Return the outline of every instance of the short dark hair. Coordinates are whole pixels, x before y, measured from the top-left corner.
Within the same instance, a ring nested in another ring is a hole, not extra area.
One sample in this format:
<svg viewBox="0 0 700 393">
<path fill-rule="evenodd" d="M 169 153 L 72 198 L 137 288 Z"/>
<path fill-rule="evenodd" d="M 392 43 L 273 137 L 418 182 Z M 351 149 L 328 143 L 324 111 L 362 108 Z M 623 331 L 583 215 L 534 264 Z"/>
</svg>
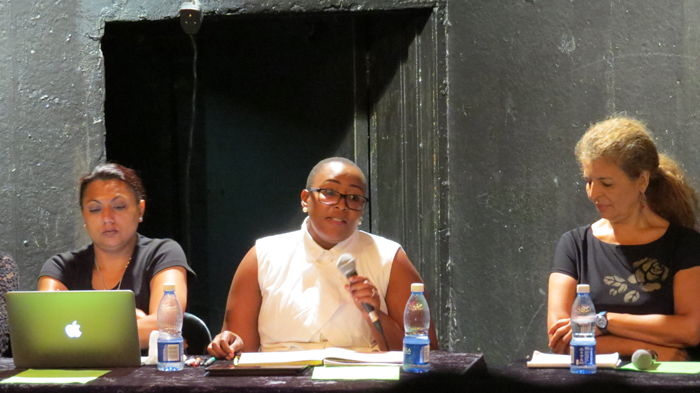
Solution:
<svg viewBox="0 0 700 393">
<path fill-rule="evenodd" d="M 146 194 L 141 180 L 134 170 L 115 163 L 107 163 L 97 165 L 92 172 L 81 177 L 80 182 L 79 204 L 81 209 L 83 208 L 83 200 L 86 188 L 93 180 L 101 180 L 105 181 L 113 179 L 120 180 L 127 184 L 132 191 L 135 197 L 137 202 L 141 200 L 146 200 Z"/>
<path fill-rule="evenodd" d="M 312 187 L 313 181 L 318 172 L 327 164 L 336 162 L 340 163 L 356 168 L 360 173 L 362 177 L 362 180 L 365 186 L 367 182 L 365 176 L 363 172 L 356 163 L 346 158 L 342 157 L 332 157 L 321 160 L 312 168 L 307 178 L 306 188 L 308 189 Z"/>
</svg>

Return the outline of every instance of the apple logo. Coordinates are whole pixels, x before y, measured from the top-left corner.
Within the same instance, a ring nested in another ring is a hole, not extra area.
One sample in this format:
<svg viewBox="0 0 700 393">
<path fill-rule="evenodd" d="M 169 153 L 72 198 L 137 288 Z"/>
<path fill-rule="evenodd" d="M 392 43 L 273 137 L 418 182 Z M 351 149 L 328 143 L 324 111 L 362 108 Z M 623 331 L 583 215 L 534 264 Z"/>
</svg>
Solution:
<svg viewBox="0 0 700 393">
<path fill-rule="evenodd" d="M 73 321 L 72 324 L 70 324 L 66 325 L 65 330 L 66 333 L 68 337 L 72 338 L 76 338 L 80 337 L 83 333 L 79 330 L 81 326 L 77 324 L 77 321 Z"/>
</svg>

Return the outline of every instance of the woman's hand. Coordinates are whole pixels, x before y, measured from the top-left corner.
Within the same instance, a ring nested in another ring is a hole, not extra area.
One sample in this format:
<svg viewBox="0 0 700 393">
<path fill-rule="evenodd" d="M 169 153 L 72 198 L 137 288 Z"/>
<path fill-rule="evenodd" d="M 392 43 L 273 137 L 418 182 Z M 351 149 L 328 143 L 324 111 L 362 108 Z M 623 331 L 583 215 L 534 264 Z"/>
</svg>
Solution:
<svg viewBox="0 0 700 393">
<path fill-rule="evenodd" d="M 548 303 L 547 330 L 549 337 L 549 345 L 553 352 L 561 354 L 565 354 L 572 338 L 570 314 L 576 294 L 577 281 L 571 277 L 557 272 L 550 274 L 549 283 Z"/>
<path fill-rule="evenodd" d="M 685 349 L 678 348 L 666 347 L 659 346 L 654 349 L 658 356 L 657 361 L 689 361 L 690 357 Z"/>
<path fill-rule="evenodd" d="M 549 346 L 554 353 L 564 354 L 566 351 L 572 337 L 571 322 L 569 318 L 564 318 L 556 321 L 548 330 L 549 340 Z"/>
<path fill-rule="evenodd" d="M 140 309 L 136 308 L 135 313 L 136 311 L 136 317 L 137 321 L 144 318 L 148 317 L 148 316 L 145 312 Z"/>
<path fill-rule="evenodd" d="M 223 358 L 230 360 L 238 353 L 240 353 L 243 347 L 243 341 L 239 336 L 232 332 L 226 330 L 216 336 L 208 346 L 207 350 L 211 356 L 218 358 Z"/>
<path fill-rule="evenodd" d="M 379 311 L 381 306 L 379 294 L 376 288 L 366 277 L 360 276 L 354 276 L 349 278 L 349 283 L 344 286 L 350 292 L 356 306 L 362 311 L 365 311 L 361 303 L 366 303 L 372 306 L 375 310 Z"/>
</svg>

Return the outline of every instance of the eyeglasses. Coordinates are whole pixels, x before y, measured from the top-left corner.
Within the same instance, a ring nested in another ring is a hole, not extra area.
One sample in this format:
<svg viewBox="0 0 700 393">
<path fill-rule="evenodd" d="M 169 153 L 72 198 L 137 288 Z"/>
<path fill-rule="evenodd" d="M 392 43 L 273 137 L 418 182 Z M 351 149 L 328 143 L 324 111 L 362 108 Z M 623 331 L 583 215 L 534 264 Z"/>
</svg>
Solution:
<svg viewBox="0 0 700 393">
<path fill-rule="evenodd" d="M 369 199 L 361 195 L 347 194 L 342 194 L 332 189 L 322 188 L 309 188 L 308 191 L 315 191 L 319 193 L 319 199 L 321 203 L 328 205 L 335 205 L 339 203 L 342 198 L 345 198 L 345 203 L 348 208 L 352 210 L 361 211 L 369 200 Z"/>
</svg>

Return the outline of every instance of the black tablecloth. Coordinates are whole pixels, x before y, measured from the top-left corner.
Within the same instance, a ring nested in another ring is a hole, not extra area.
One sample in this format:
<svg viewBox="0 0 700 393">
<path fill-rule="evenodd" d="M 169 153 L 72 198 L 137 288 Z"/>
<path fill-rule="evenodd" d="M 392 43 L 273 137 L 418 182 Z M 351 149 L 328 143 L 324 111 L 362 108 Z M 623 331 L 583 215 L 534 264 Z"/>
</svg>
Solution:
<svg viewBox="0 0 700 393">
<path fill-rule="evenodd" d="M 489 368 L 489 376 L 490 386 L 500 386 L 507 390 L 515 389 L 519 391 L 538 392 L 586 392 L 590 393 L 605 392 L 653 392 L 682 391 L 700 391 L 700 374 L 668 374 L 628 371 L 616 369 L 598 369 L 597 374 L 587 375 L 572 374 L 568 368 L 537 368 L 527 369 L 526 360 L 519 360 L 505 367 Z"/>
<path fill-rule="evenodd" d="M 204 376 L 205 369 L 188 367 L 180 372 L 159 372 L 154 365 L 134 368 L 114 368 L 107 374 L 84 385 L 78 384 L 52 385 L 22 384 L 20 385 L 0 384 L 0 392 L 74 392 L 109 393 L 137 391 L 142 392 L 235 392 L 239 393 L 254 392 L 331 392 L 404 390 L 405 384 L 418 386 L 416 382 L 426 378 L 435 377 L 459 380 L 465 375 L 481 376 L 486 375 L 486 364 L 481 354 L 452 353 L 434 350 L 431 354 L 431 372 L 426 374 L 412 374 L 401 371 L 400 381 L 328 381 L 311 379 L 311 373 L 302 376 L 284 377 L 216 377 Z M 15 368 L 12 359 L 2 358 L 0 362 L 0 379 L 5 379 L 24 370 Z"/>
</svg>

